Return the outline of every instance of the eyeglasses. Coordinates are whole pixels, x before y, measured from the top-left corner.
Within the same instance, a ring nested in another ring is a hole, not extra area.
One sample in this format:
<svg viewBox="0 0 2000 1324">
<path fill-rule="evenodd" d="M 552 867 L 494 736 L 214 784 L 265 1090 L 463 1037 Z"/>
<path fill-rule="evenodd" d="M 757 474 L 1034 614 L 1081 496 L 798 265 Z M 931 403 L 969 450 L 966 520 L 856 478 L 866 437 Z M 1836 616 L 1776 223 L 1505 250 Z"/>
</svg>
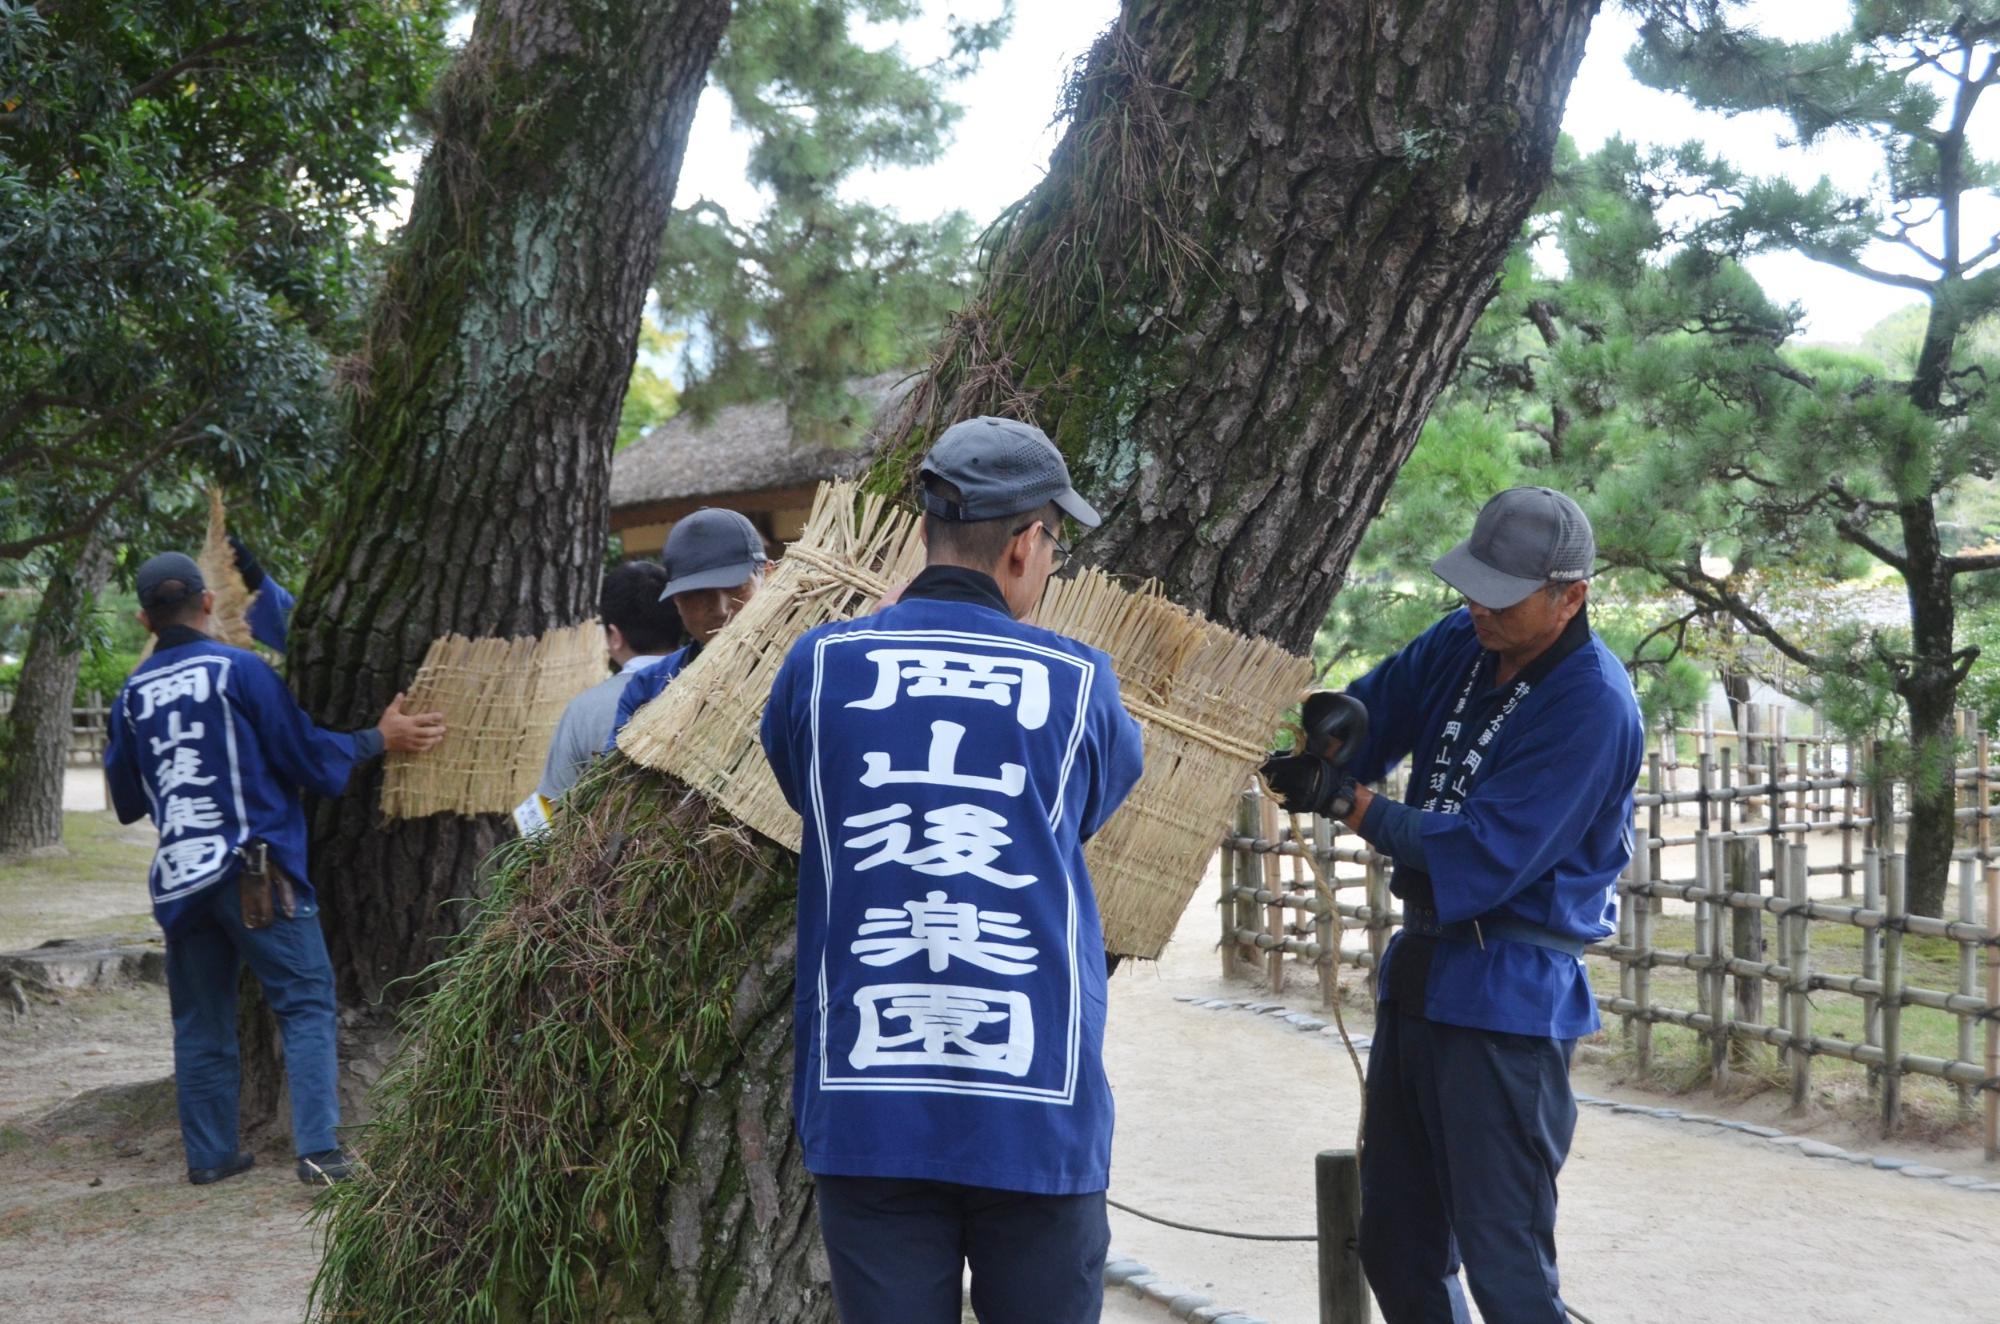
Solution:
<svg viewBox="0 0 2000 1324">
<path fill-rule="evenodd" d="M 1037 520 L 1021 526 L 1013 531 L 1012 536 L 1016 536 L 1032 527 L 1038 528 L 1049 538 L 1055 549 L 1051 561 L 1052 570 L 1060 569 L 1072 555 L 1072 548 L 1061 540 L 1044 522 Z"/>
</svg>

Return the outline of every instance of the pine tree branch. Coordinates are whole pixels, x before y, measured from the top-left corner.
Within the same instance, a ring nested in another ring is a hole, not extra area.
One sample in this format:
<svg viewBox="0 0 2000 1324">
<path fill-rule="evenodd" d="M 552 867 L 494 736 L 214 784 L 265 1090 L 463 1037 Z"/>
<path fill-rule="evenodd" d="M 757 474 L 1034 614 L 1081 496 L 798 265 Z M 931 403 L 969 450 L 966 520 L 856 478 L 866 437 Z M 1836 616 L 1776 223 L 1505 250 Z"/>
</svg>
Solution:
<svg viewBox="0 0 2000 1324">
<path fill-rule="evenodd" d="M 1944 558 L 1941 563 L 1942 570 L 1948 577 L 1960 574 L 2000 570 L 2000 553 L 1973 555 L 1957 555 Z"/>
<path fill-rule="evenodd" d="M 1825 671 L 1829 663 L 1824 657 L 1805 648 L 1786 636 L 1757 608 L 1729 587 L 1725 581 L 1701 571 L 1697 562 L 1694 566 L 1642 561 L 1639 567 L 1649 570 L 1711 612 L 1727 615 L 1738 622 L 1750 633 L 1764 640 L 1794 662 L 1816 672 Z"/>
<path fill-rule="evenodd" d="M 1871 266 L 1850 255 L 1828 246 L 1802 243 L 1797 249 L 1809 258 L 1876 282 L 1929 294 L 1934 290 L 1935 282 L 1918 277 L 1882 270 Z"/>
</svg>

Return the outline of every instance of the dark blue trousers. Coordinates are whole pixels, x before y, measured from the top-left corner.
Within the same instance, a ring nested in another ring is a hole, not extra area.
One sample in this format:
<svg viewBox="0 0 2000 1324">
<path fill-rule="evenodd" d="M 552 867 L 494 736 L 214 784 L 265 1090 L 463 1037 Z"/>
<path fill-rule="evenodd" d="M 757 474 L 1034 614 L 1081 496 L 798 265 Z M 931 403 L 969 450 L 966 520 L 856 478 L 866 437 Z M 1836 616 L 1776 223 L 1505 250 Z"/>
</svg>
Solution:
<svg viewBox="0 0 2000 1324">
<path fill-rule="evenodd" d="M 238 1151 L 238 1102 L 240 1082 L 237 1025 L 238 968 L 249 965 L 280 1024 L 290 1099 L 295 1153 L 302 1155 L 333 1149 L 338 1121 L 335 1004 L 332 973 L 316 910 L 290 919 L 280 916 L 268 927 L 252 931 L 242 925 L 238 884 L 232 880 L 212 886 L 199 914 L 166 940 L 166 971 L 172 1016 L 178 1111 L 188 1167 L 217 1167 L 230 1161 Z"/>
<path fill-rule="evenodd" d="M 1361 1259 L 1386 1324 L 1467 1324 L 1469 1317 L 1457 1276 L 1460 1266 L 1486 1324 L 1564 1324 L 1554 1241 L 1557 1206 L 1556 1180 L 1571 1143 L 1577 1112 L 1567 1073 L 1574 1042 L 1466 1028 L 1400 1015 L 1393 1003 L 1384 1005 L 1369 1057 L 1362 1173 Z"/>
<path fill-rule="evenodd" d="M 921 1180 L 820 1176 L 815 1179 L 820 1223 L 829 1258 L 835 1302 L 842 1324 L 960 1324 L 964 1267 L 972 1266 L 971 1305 L 981 1324 L 1097 1324 L 1103 1306 L 1102 1273 L 1110 1238 L 1104 1195 L 1048 1196 Z"/>
</svg>

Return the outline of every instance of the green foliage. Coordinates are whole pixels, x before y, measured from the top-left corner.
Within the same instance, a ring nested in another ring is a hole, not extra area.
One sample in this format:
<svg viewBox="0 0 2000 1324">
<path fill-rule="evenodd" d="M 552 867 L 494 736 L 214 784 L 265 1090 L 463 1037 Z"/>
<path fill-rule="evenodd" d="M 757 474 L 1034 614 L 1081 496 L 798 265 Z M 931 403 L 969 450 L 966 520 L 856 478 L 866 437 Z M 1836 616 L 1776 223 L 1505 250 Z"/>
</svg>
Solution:
<svg viewBox="0 0 2000 1324">
<path fill-rule="evenodd" d="M 949 86 L 1002 38 L 1011 19 L 1011 2 L 985 23 L 950 19 L 950 51 L 934 63 L 913 64 L 898 46 L 869 46 L 859 25 L 909 23 L 924 16 L 922 0 L 752 0 L 738 5 L 711 73 L 731 101 L 737 124 L 754 136 L 749 178 L 771 194 L 764 213 L 746 222 L 706 199 L 677 211 L 668 228 L 657 289 L 670 325 L 690 328 L 686 357 L 691 408 L 776 397 L 789 404 L 797 433 L 815 439 L 853 437 L 870 422 L 847 387 L 850 379 L 914 363 L 964 296 L 971 224 L 961 212 L 914 223 L 841 194 L 858 170 L 928 164 L 942 151 L 959 111 L 947 98 Z"/>
<path fill-rule="evenodd" d="M 445 0 L 117 0 L 56 7 L 0 0 L 0 313 L 10 332 L 0 344 L 0 556 L 73 542 L 110 517 L 128 538 L 187 513 L 194 474 L 261 497 L 297 491 L 331 460 L 327 346 L 346 337 L 359 274 L 355 221 L 388 201 L 395 182 L 385 160 L 440 59 Z"/>
<path fill-rule="evenodd" d="M 681 1162 L 675 1139 L 697 1099 L 737 1060 L 752 1021 L 789 1018 L 792 986 L 788 969 L 764 978 L 766 953 L 793 921 L 791 891 L 768 883 L 789 856 L 712 816 L 705 800 L 622 758 L 611 759 L 571 791 L 544 837 L 506 844 L 491 858 L 492 888 L 449 955 L 422 976 L 431 990 L 407 1011 L 408 1046 L 378 1087 L 360 1175 L 324 1199 L 329 1249 L 314 1287 L 310 1318 L 329 1321 L 548 1321 L 652 1317 L 640 1306 L 659 1273 L 659 1193 Z"/>
<path fill-rule="evenodd" d="M 648 429 L 673 417 L 680 409 L 679 393 L 671 378 L 658 365 L 685 337 L 681 335 L 665 332 L 648 315 L 642 323 L 639 335 L 638 356 L 623 404 L 614 449 L 623 450 Z"/>
</svg>

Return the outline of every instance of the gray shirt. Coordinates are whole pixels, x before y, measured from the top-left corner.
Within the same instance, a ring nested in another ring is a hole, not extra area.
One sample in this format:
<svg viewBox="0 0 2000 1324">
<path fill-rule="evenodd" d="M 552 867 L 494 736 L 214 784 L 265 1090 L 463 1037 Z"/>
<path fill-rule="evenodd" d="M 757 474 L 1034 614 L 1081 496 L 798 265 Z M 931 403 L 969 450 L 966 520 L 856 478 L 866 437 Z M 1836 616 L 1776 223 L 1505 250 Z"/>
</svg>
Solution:
<svg viewBox="0 0 2000 1324">
<path fill-rule="evenodd" d="M 542 796 L 553 802 L 574 785 L 605 746 L 614 724 L 619 698 L 632 672 L 660 659 L 656 656 L 639 656 L 627 662 L 621 672 L 589 688 L 569 702 L 559 720 L 537 789 Z"/>
</svg>

